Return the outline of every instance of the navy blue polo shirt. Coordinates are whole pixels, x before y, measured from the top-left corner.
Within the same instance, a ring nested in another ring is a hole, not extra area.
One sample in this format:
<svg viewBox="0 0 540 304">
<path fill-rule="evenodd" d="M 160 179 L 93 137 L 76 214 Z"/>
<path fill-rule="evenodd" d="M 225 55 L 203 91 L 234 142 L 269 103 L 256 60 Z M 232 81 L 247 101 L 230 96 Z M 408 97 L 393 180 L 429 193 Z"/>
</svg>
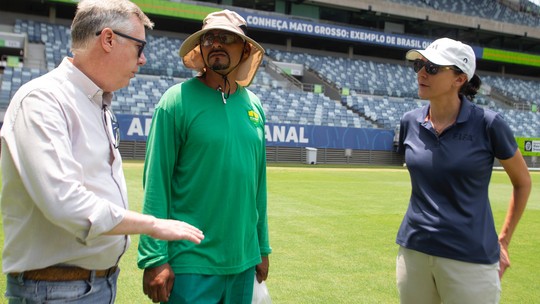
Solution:
<svg viewBox="0 0 540 304">
<path fill-rule="evenodd" d="M 474 263 L 491 264 L 499 262 L 499 251 L 498 238 L 488 196 L 488 189 L 493 167 L 494 158 L 503 159 L 511 158 L 517 150 L 517 144 L 511 130 L 500 114 L 477 106 L 462 97 L 460 110 L 455 124 L 445 130 L 441 135 L 437 136 L 430 122 L 425 121 L 430 105 L 403 114 L 401 122 L 398 152 L 405 154 L 405 161 L 410 175 L 412 190 L 409 205 L 397 235 L 396 244 L 431 255 Z"/>
</svg>

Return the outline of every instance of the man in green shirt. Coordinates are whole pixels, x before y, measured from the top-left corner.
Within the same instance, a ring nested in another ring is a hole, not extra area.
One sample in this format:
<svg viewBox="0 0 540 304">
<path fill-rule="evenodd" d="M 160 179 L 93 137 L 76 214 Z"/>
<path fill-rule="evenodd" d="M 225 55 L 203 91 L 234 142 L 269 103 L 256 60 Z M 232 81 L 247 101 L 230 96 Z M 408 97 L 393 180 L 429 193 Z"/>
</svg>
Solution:
<svg viewBox="0 0 540 304">
<path fill-rule="evenodd" d="M 205 239 L 198 245 L 185 241 L 163 241 L 142 235 L 140 240 L 138 266 L 144 270 L 143 287 L 145 293 L 153 302 L 188 303 L 251 303 L 254 279 L 261 282 L 267 278 L 269 265 L 268 256 L 271 252 L 268 235 L 267 216 L 266 165 L 264 114 L 260 101 L 247 87 L 251 82 L 262 60 L 264 49 L 245 34 L 246 21 L 235 12 L 225 10 L 209 14 L 204 20 L 202 29 L 186 39 L 179 52 L 186 67 L 196 70 L 200 73 L 194 78 L 173 86 L 164 93 L 155 111 L 148 139 L 143 183 L 145 188 L 143 212 L 161 218 L 177 219 L 191 223 L 205 232 Z"/>
</svg>

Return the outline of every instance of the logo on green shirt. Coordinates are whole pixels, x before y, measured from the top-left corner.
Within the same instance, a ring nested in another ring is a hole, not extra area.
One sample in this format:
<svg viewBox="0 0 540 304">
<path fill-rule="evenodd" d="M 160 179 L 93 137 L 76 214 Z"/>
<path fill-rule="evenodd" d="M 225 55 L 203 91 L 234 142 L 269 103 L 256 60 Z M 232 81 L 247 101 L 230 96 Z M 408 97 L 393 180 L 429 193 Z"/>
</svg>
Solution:
<svg viewBox="0 0 540 304">
<path fill-rule="evenodd" d="M 256 112 L 252 110 L 249 110 L 248 113 L 249 118 L 254 125 L 257 126 L 260 124 L 260 115 Z"/>
</svg>

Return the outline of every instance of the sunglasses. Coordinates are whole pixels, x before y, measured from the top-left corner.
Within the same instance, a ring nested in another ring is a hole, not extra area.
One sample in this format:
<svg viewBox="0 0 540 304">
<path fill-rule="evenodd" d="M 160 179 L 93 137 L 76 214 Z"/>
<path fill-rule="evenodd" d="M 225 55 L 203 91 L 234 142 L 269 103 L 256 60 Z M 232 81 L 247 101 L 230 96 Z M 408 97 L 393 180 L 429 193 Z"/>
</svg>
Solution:
<svg viewBox="0 0 540 304">
<path fill-rule="evenodd" d="M 201 37 L 200 44 L 205 47 L 211 46 L 216 40 L 222 44 L 227 45 L 233 44 L 234 43 L 240 38 L 238 35 L 231 33 L 225 32 L 215 35 L 209 32 L 207 32 Z"/>
<path fill-rule="evenodd" d="M 120 142 L 120 130 L 118 121 L 116 117 L 112 111 L 109 106 L 104 105 L 103 108 L 103 118 L 105 122 L 105 125 L 109 128 L 106 133 L 111 145 L 116 149 L 118 149 Z"/>
<path fill-rule="evenodd" d="M 448 70 L 461 71 L 461 70 L 453 66 L 443 66 L 437 65 L 429 61 L 424 61 L 420 59 L 417 59 L 413 61 L 413 68 L 416 73 L 417 73 L 423 68 L 425 68 L 425 70 L 428 74 L 432 75 L 436 75 L 440 70 Z"/>
<path fill-rule="evenodd" d="M 132 40 L 141 44 L 142 45 L 138 45 L 139 50 L 138 51 L 138 57 L 136 58 L 140 58 L 147 43 L 146 41 L 133 37 L 123 33 L 119 32 L 115 30 L 112 30 L 113 33 L 124 38 L 126 38 Z M 103 30 L 99 30 L 101 31 L 96 32 L 96 36 L 99 36 Z"/>
</svg>

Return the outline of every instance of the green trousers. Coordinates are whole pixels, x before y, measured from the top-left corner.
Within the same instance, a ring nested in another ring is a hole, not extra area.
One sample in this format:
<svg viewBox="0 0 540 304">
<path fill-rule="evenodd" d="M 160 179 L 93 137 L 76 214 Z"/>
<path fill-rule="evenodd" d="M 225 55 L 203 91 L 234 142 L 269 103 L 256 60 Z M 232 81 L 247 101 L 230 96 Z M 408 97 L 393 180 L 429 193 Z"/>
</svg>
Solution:
<svg viewBox="0 0 540 304">
<path fill-rule="evenodd" d="M 173 288 L 168 303 L 173 304 L 250 304 L 252 300 L 255 272 L 255 268 L 253 267 L 241 273 L 232 275 L 210 275 L 188 274 L 175 274 L 175 279 Z"/>
</svg>

